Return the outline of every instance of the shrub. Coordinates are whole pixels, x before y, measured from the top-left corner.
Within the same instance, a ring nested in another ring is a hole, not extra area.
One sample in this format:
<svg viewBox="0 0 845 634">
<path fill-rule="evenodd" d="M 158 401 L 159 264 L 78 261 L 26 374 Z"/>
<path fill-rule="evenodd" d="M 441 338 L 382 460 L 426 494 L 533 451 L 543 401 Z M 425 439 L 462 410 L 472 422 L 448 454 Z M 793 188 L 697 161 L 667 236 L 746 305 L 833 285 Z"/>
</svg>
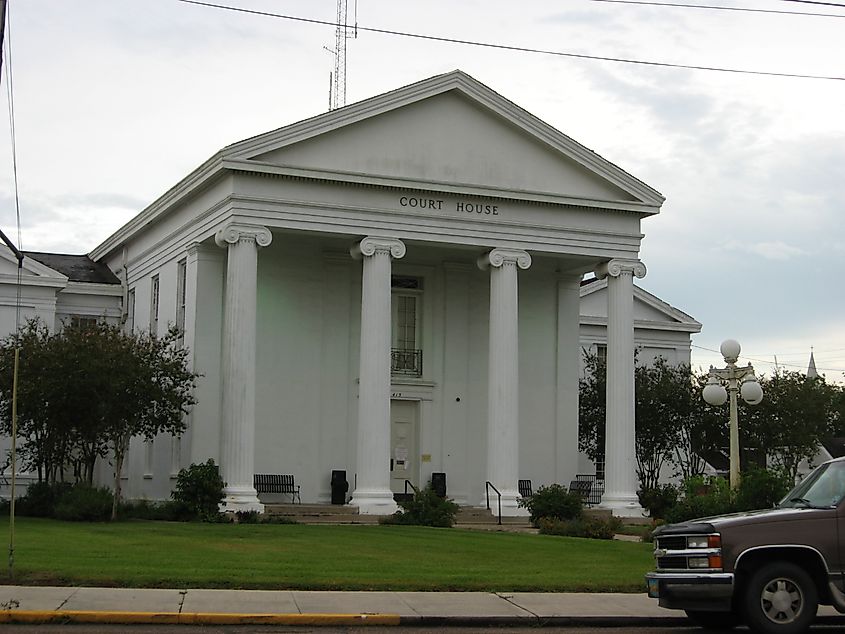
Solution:
<svg viewBox="0 0 845 634">
<path fill-rule="evenodd" d="M 55 508 L 59 501 L 71 488 L 70 483 L 58 483 L 36 482 L 29 485 L 24 496 L 16 500 L 16 514 L 35 517 L 54 517 Z"/>
<path fill-rule="evenodd" d="M 684 481 L 684 498 L 680 501 L 666 513 L 666 521 L 670 523 L 679 522 L 697 518 L 719 515 L 733 512 L 735 508 L 734 496 L 726 479 L 719 477 L 697 476 Z"/>
<path fill-rule="evenodd" d="M 119 514 L 122 519 L 134 519 L 168 521 L 189 521 L 197 516 L 183 503 L 170 500 L 154 502 L 142 500 L 121 503 Z"/>
<path fill-rule="evenodd" d="M 547 486 L 542 486 L 531 496 L 519 500 L 518 505 L 529 510 L 532 526 L 539 527 L 540 518 L 552 518 L 560 520 L 567 520 L 580 518 L 583 512 L 583 502 L 580 494 L 568 492 L 566 488 L 558 484 L 552 484 Z"/>
<path fill-rule="evenodd" d="M 414 492 L 412 499 L 399 502 L 400 509 L 386 521 L 381 523 L 391 524 L 414 525 L 437 527 L 451 527 L 455 522 L 455 517 L 458 511 L 458 505 L 449 499 L 439 497 L 430 484 L 424 488 Z"/>
<path fill-rule="evenodd" d="M 781 470 L 770 470 L 762 468 L 754 468 L 742 473 L 736 497 L 735 510 L 742 511 L 771 508 L 785 496 L 793 484 L 789 475 Z"/>
<path fill-rule="evenodd" d="M 209 459 L 206 463 L 194 464 L 180 470 L 177 476 L 176 486 L 171 495 L 175 502 L 184 506 L 192 517 L 207 521 L 215 521 L 219 513 L 219 507 L 224 497 L 223 490 L 225 484 L 220 476 L 218 468 L 213 459 Z"/>
<path fill-rule="evenodd" d="M 108 488 L 96 488 L 83 485 L 76 485 L 67 491 L 56 504 L 54 511 L 54 517 L 59 520 L 70 521 L 82 521 L 97 522 L 108 521 L 111 517 L 113 502 L 113 494 Z"/>
<path fill-rule="evenodd" d="M 540 534 L 611 540 L 621 525 L 621 520 L 615 517 L 583 516 L 579 518 L 564 520 L 548 517 L 538 519 Z"/>
<path fill-rule="evenodd" d="M 637 493 L 640 505 L 649 512 L 650 518 L 665 518 L 669 510 L 677 503 L 678 497 L 678 489 L 671 484 L 657 485 L 656 487 L 638 491 Z"/>
</svg>

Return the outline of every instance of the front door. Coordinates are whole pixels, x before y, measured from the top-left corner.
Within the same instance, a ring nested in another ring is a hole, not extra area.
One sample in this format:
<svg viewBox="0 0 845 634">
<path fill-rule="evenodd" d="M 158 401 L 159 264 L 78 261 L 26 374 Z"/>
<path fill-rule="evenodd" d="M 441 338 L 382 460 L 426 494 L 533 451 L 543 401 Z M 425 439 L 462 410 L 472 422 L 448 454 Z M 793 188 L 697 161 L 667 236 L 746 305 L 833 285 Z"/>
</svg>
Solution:
<svg viewBox="0 0 845 634">
<path fill-rule="evenodd" d="M 418 424 L 418 401 L 391 400 L 391 490 L 395 493 L 405 493 L 405 480 L 418 487 L 419 483 Z M 412 492 L 409 486 L 407 491 Z"/>
</svg>

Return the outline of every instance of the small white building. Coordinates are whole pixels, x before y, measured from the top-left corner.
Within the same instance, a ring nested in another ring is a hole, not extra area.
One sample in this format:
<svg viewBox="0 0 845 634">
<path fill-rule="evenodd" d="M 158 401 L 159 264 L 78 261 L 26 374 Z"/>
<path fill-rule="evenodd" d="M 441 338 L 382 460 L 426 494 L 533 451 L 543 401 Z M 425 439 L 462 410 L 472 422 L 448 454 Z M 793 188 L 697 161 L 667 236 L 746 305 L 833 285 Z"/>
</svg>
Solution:
<svg viewBox="0 0 845 634">
<path fill-rule="evenodd" d="M 395 511 L 393 494 L 445 472 L 449 496 L 464 505 L 483 505 L 487 482 L 501 492 L 504 514 L 517 514 L 517 479 L 531 479 L 535 485 L 571 481 L 584 465 L 578 451 L 578 389 L 583 347 L 606 345 L 608 365 L 608 443 L 604 505 L 622 514 L 637 511 L 634 447 L 633 360 L 635 337 L 647 355 L 688 363 L 690 337 L 701 325 L 632 283 L 646 271 L 639 259 L 642 220 L 660 211 L 661 194 L 460 71 L 454 71 L 237 143 L 218 152 L 89 254 L 90 260 L 114 273 L 110 284 L 92 280 L 89 308 L 72 309 L 82 283 L 26 259 L 32 288 L 55 287 L 53 308 L 32 307 L 55 325 L 61 315 L 115 314 L 120 305 L 128 328 L 162 333 L 173 322 L 182 329 L 200 380 L 185 436 L 133 443 L 126 474 L 127 497 L 166 498 L 179 467 L 213 458 L 222 467 L 228 509 L 262 509 L 252 482 L 255 473 L 294 474 L 304 502 L 329 502 L 332 470 L 347 471 L 353 503 L 365 514 Z M 594 271 L 601 279 L 582 285 L 583 276 Z"/>
</svg>

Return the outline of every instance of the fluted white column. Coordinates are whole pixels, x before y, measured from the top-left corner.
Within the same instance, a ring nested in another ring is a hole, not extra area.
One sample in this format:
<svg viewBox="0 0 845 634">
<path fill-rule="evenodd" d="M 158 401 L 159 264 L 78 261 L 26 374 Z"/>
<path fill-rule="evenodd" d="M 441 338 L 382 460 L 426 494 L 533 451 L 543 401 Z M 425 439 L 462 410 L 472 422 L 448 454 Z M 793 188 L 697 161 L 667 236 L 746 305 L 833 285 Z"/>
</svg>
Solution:
<svg viewBox="0 0 845 634">
<path fill-rule="evenodd" d="M 527 510 L 518 507 L 519 451 L 519 393 L 518 314 L 518 268 L 527 269 L 531 263 L 531 256 L 524 250 L 496 248 L 478 259 L 479 268 L 490 270 L 490 295 L 488 389 L 487 478 L 501 493 L 502 515 L 527 515 Z M 491 491 L 491 508 L 498 502 Z"/>
<path fill-rule="evenodd" d="M 350 502 L 364 514 L 391 514 L 397 509 L 390 486 L 390 388 L 391 384 L 390 363 L 391 329 L 391 259 L 404 257 L 405 245 L 397 239 L 367 237 L 351 249 L 352 256 L 363 261 L 361 315 L 357 450 L 357 484 Z"/>
<path fill-rule="evenodd" d="M 222 345 L 221 475 L 226 483 L 224 490 L 224 511 L 231 512 L 253 510 L 263 512 L 263 506 L 259 501 L 253 485 L 255 433 L 256 324 L 257 308 L 257 248 L 269 246 L 273 237 L 267 227 L 231 224 L 215 234 L 215 241 L 218 246 L 228 248 Z"/>
<path fill-rule="evenodd" d="M 602 501 L 602 506 L 613 510 L 615 515 L 634 516 L 642 513 L 637 496 L 638 480 L 636 474 L 634 359 L 633 277 L 642 278 L 646 273 L 646 266 L 637 260 L 612 260 L 595 271 L 600 278 L 607 277 L 608 283 L 607 371 L 606 404 L 605 477 L 605 491 Z"/>
</svg>

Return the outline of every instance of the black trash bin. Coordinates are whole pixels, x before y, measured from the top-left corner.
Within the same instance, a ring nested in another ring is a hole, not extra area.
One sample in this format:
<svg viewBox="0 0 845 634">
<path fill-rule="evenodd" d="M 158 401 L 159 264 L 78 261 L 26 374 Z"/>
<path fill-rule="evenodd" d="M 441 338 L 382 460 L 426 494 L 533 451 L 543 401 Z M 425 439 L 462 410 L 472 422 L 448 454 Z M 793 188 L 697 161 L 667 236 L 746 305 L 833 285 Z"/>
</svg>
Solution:
<svg viewBox="0 0 845 634">
<path fill-rule="evenodd" d="M 432 474 L 431 481 L 432 487 L 437 496 L 444 498 L 446 497 L 446 474 L 443 472 L 433 472 Z"/>
<path fill-rule="evenodd" d="M 331 504 L 342 505 L 346 503 L 346 494 L 349 488 L 349 485 L 346 479 L 346 470 L 333 470 L 331 478 Z"/>
</svg>

